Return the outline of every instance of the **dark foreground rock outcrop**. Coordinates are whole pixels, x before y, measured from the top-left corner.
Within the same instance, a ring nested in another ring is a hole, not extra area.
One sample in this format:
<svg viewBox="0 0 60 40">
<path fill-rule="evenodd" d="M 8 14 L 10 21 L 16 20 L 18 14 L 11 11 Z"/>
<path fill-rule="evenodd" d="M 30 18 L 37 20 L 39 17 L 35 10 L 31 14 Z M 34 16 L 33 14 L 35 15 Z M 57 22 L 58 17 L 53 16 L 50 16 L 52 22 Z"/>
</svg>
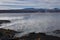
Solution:
<svg viewBox="0 0 60 40">
<path fill-rule="evenodd" d="M 60 40 L 60 37 L 53 36 L 49 35 L 47 35 L 44 33 L 33 33 L 35 32 L 31 33 L 27 35 L 20 37 L 21 40 Z"/>
<path fill-rule="evenodd" d="M 0 40 L 60 40 L 60 37 L 53 36 L 51 35 L 47 35 L 44 33 L 37 33 L 33 32 L 20 37 L 16 37 L 15 34 L 18 33 L 19 33 L 19 32 L 12 30 L 8 29 L 4 29 L 0 28 Z"/>
<path fill-rule="evenodd" d="M 0 28 L 0 40 L 9 40 L 13 39 L 16 33 L 21 33 L 13 30 Z"/>
</svg>

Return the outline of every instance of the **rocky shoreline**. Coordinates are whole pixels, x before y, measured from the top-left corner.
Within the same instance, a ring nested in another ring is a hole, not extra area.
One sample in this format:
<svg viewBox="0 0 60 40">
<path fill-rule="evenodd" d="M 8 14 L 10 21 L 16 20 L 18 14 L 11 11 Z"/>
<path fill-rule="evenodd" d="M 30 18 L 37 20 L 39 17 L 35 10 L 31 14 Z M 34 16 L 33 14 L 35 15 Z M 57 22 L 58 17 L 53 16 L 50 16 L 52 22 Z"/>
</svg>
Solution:
<svg viewBox="0 0 60 40">
<path fill-rule="evenodd" d="M 49 35 L 47 35 L 44 33 L 37 33 L 33 32 L 25 35 L 21 37 L 15 37 L 15 34 L 18 33 L 19 33 L 19 32 L 12 30 L 8 29 L 4 29 L 0 28 L 0 40 L 60 40 L 60 37 L 53 36 Z M 21 33 L 21 32 L 20 31 L 20 33 Z"/>
<path fill-rule="evenodd" d="M 13 39 L 16 33 L 21 33 L 13 30 L 0 28 L 0 40 L 8 40 Z"/>
</svg>

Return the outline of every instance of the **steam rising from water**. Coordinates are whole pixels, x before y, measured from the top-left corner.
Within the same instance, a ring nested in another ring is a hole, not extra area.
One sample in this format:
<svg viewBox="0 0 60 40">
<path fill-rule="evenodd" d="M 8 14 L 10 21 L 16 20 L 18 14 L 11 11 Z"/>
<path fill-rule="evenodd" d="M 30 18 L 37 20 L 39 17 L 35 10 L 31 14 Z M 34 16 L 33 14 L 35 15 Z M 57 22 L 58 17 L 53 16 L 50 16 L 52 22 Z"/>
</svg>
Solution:
<svg viewBox="0 0 60 40">
<path fill-rule="evenodd" d="M 6 18 L 5 19 L 11 20 L 11 23 L 7 24 L 2 24 L 2 26 L 0 28 L 10 29 L 18 31 L 23 30 L 24 31 L 21 35 L 26 34 L 32 32 L 38 32 L 36 33 L 41 32 L 46 32 L 44 33 L 49 32 L 56 30 L 59 30 L 60 28 L 60 17 L 59 19 L 60 15 L 60 14 L 51 13 L 53 14 L 49 13 L 44 13 L 46 14 L 42 13 L 43 14 L 36 13 L 38 14 L 30 14 L 26 16 L 19 16 L 17 17 L 13 16 L 15 17 L 11 16 L 13 17 L 5 16 Z M 17 34 L 19 35 L 21 34 Z M 20 14 L 19 13 L 19 15 L 20 15 Z M 23 15 L 24 15 L 24 14 L 23 13 Z M 2 18 L 2 17 L 1 16 L 1 18 Z M 4 20 L 4 17 L 3 18 Z"/>
</svg>

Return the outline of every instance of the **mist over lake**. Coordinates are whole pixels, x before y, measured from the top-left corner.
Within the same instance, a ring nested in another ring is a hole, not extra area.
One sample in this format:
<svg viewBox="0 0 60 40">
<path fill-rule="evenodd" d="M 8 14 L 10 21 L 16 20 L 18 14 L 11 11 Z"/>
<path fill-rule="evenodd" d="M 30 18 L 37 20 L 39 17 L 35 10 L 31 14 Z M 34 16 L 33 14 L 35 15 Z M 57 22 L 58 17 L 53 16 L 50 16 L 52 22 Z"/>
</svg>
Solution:
<svg viewBox="0 0 60 40">
<path fill-rule="evenodd" d="M 0 16 L 0 20 L 10 20 L 12 22 L 7 24 L 2 24 L 2 26 L 0 26 L 0 28 L 9 29 L 19 31 L 25 31 L 23 33 L 19 34 L 17 34 L 17 36 L 20 35 L 18 36 L 25 34 L 27 34 L 31 32 L 37 32 L 35 33 L 41 32 L 46 33 L 47 32 L 51 32 L 55 30 L 60 30 L 60 13 L 1 13 Z M 59 34 L 59 36 L 60 36 L 60 35 Z"/>
</svg>

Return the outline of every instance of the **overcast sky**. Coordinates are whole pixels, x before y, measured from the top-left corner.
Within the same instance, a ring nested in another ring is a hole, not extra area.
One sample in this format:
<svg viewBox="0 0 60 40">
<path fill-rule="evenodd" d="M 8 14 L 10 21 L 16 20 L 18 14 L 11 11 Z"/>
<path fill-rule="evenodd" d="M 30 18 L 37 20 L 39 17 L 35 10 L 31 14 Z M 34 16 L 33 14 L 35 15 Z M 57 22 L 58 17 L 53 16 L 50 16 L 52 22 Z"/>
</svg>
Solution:
<svg viewBox="0 0 60 40">
<path fill-rule="evenodd" d="M 60 8 L 60 0 L 0 0 L 0 9 L 16 9 L 29 8 L 56 8 L 54 7 Z"/>
</svg>

